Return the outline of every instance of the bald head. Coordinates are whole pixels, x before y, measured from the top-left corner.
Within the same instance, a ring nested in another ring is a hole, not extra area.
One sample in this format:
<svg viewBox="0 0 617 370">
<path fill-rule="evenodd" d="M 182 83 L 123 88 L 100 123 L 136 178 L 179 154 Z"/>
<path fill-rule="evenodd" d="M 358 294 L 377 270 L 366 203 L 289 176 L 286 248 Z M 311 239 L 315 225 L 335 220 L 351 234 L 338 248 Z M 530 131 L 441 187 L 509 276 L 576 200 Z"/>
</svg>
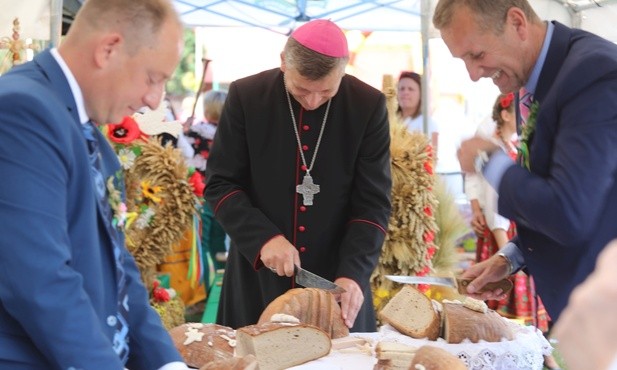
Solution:
<svg viewBox="0 0 617 370">
<path fill-rule="evenodd" d="M 86 0 L 77 15 L 67 34 L 66 41 L 70 43 L 74 38 L 83 38 L 93 34 L 98 34 L 106 32 L 117 32 L 125 37 L 127 50 L 136 51 L 141 47 L 152 45 L 157 39 L 153 36 L 158 34 L 164 22 L 173 22 L 181 29 L 182 23 L 170 0 Z"/>
<path fill-rule="evenodd" d="M 115 123 L 145 106 L 154 109 L 159 105 L 165 88 L 165 83 L 172 75 L 182 55 L 183 45 L 183 29 L 179 18 L 170 0 L 87 0 L 79 12 L 66 37 L 58 48 L 61 55 L 77 81 L 83 95 L 86 111 L 90 119 L 98 123 Z"/>
</svg>

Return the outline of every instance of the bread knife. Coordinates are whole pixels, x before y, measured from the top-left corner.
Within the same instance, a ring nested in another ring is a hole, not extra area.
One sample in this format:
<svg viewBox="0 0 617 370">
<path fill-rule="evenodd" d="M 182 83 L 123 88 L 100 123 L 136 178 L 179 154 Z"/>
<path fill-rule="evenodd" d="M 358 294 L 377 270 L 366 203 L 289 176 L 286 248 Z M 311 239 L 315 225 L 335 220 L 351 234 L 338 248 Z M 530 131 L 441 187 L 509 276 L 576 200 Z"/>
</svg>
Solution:
<svg viewBox="0 0 617 370">
<path fill-rule="evenodd" d="M 467 287 L 472 280 L 473 279 L 466 279 L 450 277 L 419 276 L 408 276 L 386 275 L 384 276 L 388 279 L 399 283 L 412 284 L 421 284 L 446 286 L 454 288 L 461 294 L 467 294 Z M 504 294 L 510 291 L 514 284 L 508 279 L 503 279 L 499 281 L 488 283 L 481 289 L 479 293 L 501 289 Z"/>
<path fill-rule="evenodd" d="M 317 288 L 326 290 L 334 294 L 338 294 L 346 292 L 346 290 L 340 286 L 326 279 L 308 271 L 301 268 L 296 265 L 295 268 L 295 282 L 298 284 L 308 288 Z"/>
</svg>

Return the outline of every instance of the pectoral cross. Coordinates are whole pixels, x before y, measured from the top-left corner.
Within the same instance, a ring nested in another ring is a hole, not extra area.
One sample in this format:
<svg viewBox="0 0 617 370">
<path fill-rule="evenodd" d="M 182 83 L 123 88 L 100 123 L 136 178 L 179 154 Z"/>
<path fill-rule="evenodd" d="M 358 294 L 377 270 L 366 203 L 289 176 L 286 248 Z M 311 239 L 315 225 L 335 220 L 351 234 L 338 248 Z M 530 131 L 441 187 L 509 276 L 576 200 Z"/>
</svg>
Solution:
<svg viewBox="0 0 617 370">
<path fill-rule="evenodd" d="M 320 189 L 319 185 L 313 183 L 312 177 L 307 172 L 303 179 L 302 184 L 296 186 L 296 192 L 303 196 L 303 205 L 308 206 L 313 205 L 313 196 L 318 193 L 319 193 Z"/>
</svg>

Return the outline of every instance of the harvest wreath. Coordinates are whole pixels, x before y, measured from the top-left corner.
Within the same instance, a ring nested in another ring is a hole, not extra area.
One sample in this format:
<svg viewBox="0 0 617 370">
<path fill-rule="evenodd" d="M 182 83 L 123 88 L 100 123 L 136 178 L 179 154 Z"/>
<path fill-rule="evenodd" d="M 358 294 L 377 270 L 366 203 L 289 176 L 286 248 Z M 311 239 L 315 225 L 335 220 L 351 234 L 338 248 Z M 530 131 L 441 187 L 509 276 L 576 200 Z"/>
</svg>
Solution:
<svg viewBox="0 0 617 370">
<path fill-rule="evenodd" d="M 378 313 L 399 290 L 401 286 L 386 279 L 384 275 L 429 275 L 432 271 L 432 258 L 437 250 L 435 239 L 438 229 L 434 215 L 438 202 L 433 190 L 435 182 L 434 169 L 434 154 L 428 138 L 422 133 L 408 132 L 405 126 L 401 124 L 396 116 L 396 91 L 392 78 L 385 78 L 383 91 L 386 96 L 389 114 L 391 142 L 390 146 L 392 182 L 392 209 L 387 232 L 379 262 L 371 277 L 375 308 Z"/>
<path fill-rule="evenodd" d="M 151 112 L 147 114 L 136 113 L 133 117 L 125 117 L 121 123 L 104 125 L 101 129 L 117 154 L 122 168 L 115 176 L 117 180 L 123 178 L 126 192 L 126 201 L 122 202 L 120 190 L 114 188 L 113 184 L 118 182 L 113 177 L 107 182 L 110 201 L 114 213 L 113 224 L 124 231 L 127 249 L 133 255 L 140 270 L 144 284 L 151 290 L 151 303 L 161 316 L 166 327 L 171 327 L 183 322 L 184 308 L 181 300 L 175 296 L 173 290 L 163 290 L 156 278 L 156 267 L 172 250 L 173 245 L 179 242 L 188 229 L 195 226 L 196 215 L 199 199 L 203 191 L 203 183 L 200 177 L 194 173 L 189 176 L 189 171 L 180 152 L 171 146 L 162 146 L 157 137 L 144 134 L 151 131 L 146 127 L 160 124 L 158 115 Z"/>
</svg>

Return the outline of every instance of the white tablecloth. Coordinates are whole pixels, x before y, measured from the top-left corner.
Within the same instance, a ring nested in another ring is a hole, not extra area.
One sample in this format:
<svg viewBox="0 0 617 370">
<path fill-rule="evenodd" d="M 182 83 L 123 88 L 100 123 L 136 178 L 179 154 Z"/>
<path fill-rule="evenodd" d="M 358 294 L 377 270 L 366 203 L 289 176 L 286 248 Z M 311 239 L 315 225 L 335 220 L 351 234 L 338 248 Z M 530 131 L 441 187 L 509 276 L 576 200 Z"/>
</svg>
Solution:
<svg viewBox="0 0 617 370">
<path fill-rule="evenodd" d="M 508 321 L 512 327 L 515 334 L 515 340 L 491 343 L 487 342 L 472 343 L 450 344 L 441 339 L 433 341 L 415 339 L 401 334 L 389 325 L 384 325 L 377 333 L 351 333 L 352 336 L 364 338 L 371 344 L 371 355 L 360 349 L 333 350 L 328 356 L 291 368 L 295 370 L 372 370 L 374 365 L 377 361 L 374 352 L 375 345 L 381 341 L 393 341 L 417 347 L 428 344 L 442 348 L 462 359 L 470 370 L 543 370 L 543 355 L 550 354 L 552 348 L 540 331 L 533 327 L 524 326 Z"/>
</svg>

